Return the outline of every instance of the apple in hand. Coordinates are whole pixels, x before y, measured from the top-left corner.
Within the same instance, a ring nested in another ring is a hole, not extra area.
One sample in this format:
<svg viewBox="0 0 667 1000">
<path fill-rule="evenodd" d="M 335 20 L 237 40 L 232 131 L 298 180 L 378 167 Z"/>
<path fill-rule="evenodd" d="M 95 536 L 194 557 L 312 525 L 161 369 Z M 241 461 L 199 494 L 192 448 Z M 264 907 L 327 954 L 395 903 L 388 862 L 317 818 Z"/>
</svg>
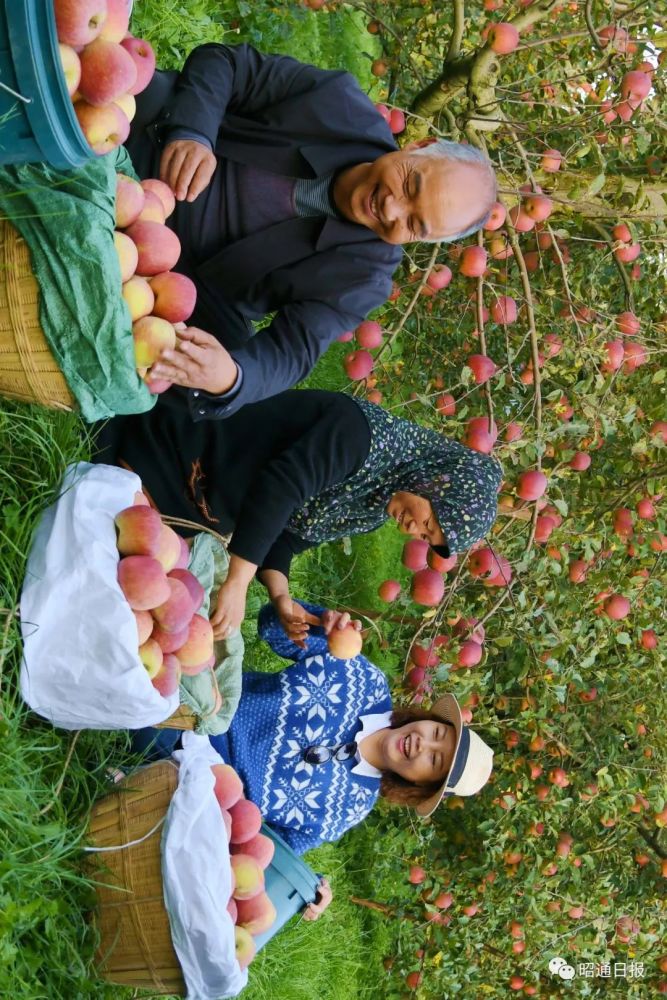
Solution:
<svg viewBox="0 0 667 1000">
<path fill-rule="evenodd" d="M 174 349 L 176 342 L 176 335 L 173 325 L 155 316 L 146 316 L 133 323 L 133 333 L 136 364 L 138 368 L 146 368 L 153 364 L 164 349 Z"/>
</svg>

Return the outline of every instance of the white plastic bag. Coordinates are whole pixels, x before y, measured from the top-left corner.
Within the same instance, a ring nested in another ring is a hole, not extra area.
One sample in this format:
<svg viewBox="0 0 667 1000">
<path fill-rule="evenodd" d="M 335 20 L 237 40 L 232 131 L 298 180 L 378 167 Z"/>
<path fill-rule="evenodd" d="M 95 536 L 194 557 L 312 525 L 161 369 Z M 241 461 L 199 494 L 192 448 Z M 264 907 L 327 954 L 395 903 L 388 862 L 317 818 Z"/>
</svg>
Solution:
<svg viewBox="0 0 667 1000">
<path fill-rule="evenodd" d="M 164 898 L 170 921 L 172 941 L 186 983 L 188 1000 L 220 1000 L 238 995 L 247 983 L 247 970 L 242 971 L 235 957 L 234 924 L 226 908 L 233 887 L 226 831 L 220 808 L 213 794 L 214 780 L 210 765 L 224 763 L 205 736 L 186 731 L 181 739 L 183 748 L 172 755 L 179 764 L 179 782 L 169 807 L 162 839 L 162 869 Z"/>
<path fill-rule="evenodd" d="M 118 512 L 134 503 L 134 493 L 142 488 L 138 476 L 117 467 L 80 463 L 67 468 L 59 498 L 42 516 L 32 544 L 21 599 L 21 624 L 24 646 L 21 674 L 21 694 L 33 710 L 56 726 L 71 729 L 143 728 L 165 720 L 178 708 L 178 691 L 166 699 L 154 688 L 138 655 L 137 629 L 134 616 L 117 582 L 118 554 L 114 518 Z"/>
</svg>

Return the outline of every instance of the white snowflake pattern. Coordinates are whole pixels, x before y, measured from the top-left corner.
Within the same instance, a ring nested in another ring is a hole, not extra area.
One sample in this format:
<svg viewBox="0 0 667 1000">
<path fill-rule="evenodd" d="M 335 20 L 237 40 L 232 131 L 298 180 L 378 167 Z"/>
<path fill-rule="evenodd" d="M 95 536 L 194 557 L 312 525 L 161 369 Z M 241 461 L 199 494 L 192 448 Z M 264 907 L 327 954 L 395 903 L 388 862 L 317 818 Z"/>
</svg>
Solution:
<svg viewBox="0 0 667 1000">
<path fill-rule="evenodd" d="M 346 826 L 353 826 L 362 821 L 371 809 L 376 797 L 375 792 L 369 788 L 358 785 L 351 790 L 348 800 L 345 818 Z"/>
<path fill-rule="evenodd" d="M 286 826 L 300 828 L 306 823 L 318 825 L 322 805 L 320 798 L 323 790 L 321 786 L 311 781 L 300 781 L 293 778 L 290 783 L 281 778 L 278 787 L 273 789 L 274 801 L 273 810 L 276 821 Z"/>
<path fill-rule="evenodd" d="M 379 670 L 375 669 L 373 673 L 373 684 L 369 686 L 365 701 L 366 705 L 366 710 L 372 706 L 376 706 L 388 696 L 388 688 L 386 678 Z"/>
</svg>

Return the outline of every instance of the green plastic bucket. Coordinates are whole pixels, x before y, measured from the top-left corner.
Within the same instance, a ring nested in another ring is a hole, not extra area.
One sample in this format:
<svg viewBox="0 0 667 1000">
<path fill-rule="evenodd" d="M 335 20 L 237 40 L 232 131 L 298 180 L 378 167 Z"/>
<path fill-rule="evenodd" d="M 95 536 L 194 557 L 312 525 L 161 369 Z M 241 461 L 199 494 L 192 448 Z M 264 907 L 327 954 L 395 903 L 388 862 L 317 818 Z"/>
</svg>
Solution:
<svg viewBox="0 0 667 1000">
<path fill-rule="evenodd" d="M 277 910 L 277 917 L 270 929 L 263 934 L 254 937 L 257 949 L 261 949 L 289 920 L 309 903 L 315 900 L 320 877 L 289 847 L 285 841 L 265 823 L 260 831 L 274 842 L 275 850 L 274 857 L 265 871 L 265 890 Z"/>
<path fill-rule="evenodd" d="M 79 126 L 67 88 L 60 61 L 53 6 L 53 0 L 0 0 L 0 164 L 47 162 L 55 168 L 67 170 L 81 166 L 94 155 Z"/>
</svg>

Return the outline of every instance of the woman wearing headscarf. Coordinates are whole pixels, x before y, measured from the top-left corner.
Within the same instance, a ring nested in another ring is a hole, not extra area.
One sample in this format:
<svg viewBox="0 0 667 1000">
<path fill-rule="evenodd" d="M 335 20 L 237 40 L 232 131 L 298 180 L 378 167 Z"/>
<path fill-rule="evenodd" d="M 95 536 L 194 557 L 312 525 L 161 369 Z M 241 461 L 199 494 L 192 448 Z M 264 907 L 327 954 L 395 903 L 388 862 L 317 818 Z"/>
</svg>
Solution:
<svg viewBox="0 0 667 1000">
<path fill-rule="evenodd" d="M 442 556 L 462 551 L 484 536 L 496 517 L 497 495 L 502 475 L 498 462 L 434 431 L 395 416 L 379 406 L 342 393 L 314 390 L 291 390 L 243 408 L 225 420 L 193 422 L 185 406 L 168 392 L 150 413 L 113 419 L 98 436 L 95 461 L 122 465 L 140 475 L 144 490 L 161 513 L 191 520 L 231 536 L 229 572 L 210 620 L 219 639 L 238 627 L 244 616 L 247 588 L 256 573 L 263 583 L 291 639 L 302 639 L 308 629 L 301 607 L 293 602 L 288 589 L 291 558 L 310 547 L 354 534 L 372 531 L 391 518 L 406 535 L 424 539 Z M 345 625 L 350 618 L 330 611 L 324 620 L 325 628 Z"/>
<path fill-rule="evenodd" d="M 380 797 L 391 804 L 413 808 L 422 819 L 431 815 L 445 797 L 478 794 L 492 774 L 493 751 L 475 731 L 464 724 L 456 698 L 449 694 L 439 697 L 429 709 L 393 707 L 386 676 L 362 654 L 343 660 L 331 655 L 320 620 L 323 609 L 309 604 L 297 605 L 313 628 L 300 646 L 287 637 L 275 608 L 268 604 L 259 612 L 258 633 L 280 657 L 293 661 L 286 669 L 271 673 L 244 671 L 239 705 L 226 734 L 208 737 L 213 746 L 241 777 L 247 797 L 259 807 L 264 819 L 298 854 L 339 838 L 349 829 L 364 820 Z M 133 733 L 133 747 L 154 759 L 170 756 L 183 734 L 178 730 L 146 728 Z M 316 919 L 332 899 L 327 879 L 320 884 L 318 900 L 307 908 L 306 919 Z"/>
</svg>

